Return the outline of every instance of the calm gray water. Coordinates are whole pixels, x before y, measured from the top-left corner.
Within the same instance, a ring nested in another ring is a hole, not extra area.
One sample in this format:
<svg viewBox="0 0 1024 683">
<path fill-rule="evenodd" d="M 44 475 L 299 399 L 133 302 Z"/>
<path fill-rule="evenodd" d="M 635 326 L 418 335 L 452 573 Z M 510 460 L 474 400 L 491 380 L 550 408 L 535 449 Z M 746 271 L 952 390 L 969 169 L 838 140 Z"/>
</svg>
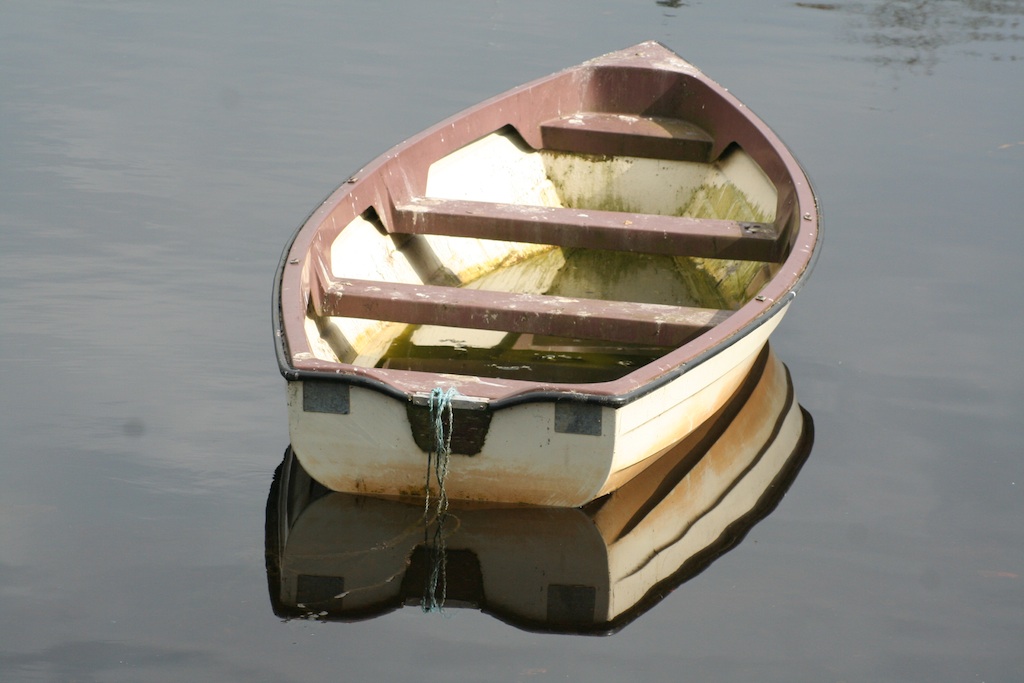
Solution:
<svg viewBox="0 0 1024 683">
<path fill-rule="evenodd" d="M 1019 681 L 1024 679 L 1024 382 L 1021 260 L 1024 244 L 1024 2 L 954 0 L 836 3 L 583 0 L 398 3 L 6 0 L 0 6 L 0 673 L 2 681 L 555 681 Z M 725 84 L 785 138 L 813 177 L 825 208 L 825 251 L 810 282 L 773 340 L 817 429 L 813 451 L 783 502 L 741 544 L 619 632 L 607 637 L 530 634 L 470 608 L 425 615 L 415 606 L 355 624 L 281 619 L 270 606 L 264 558 L 264 512 L 274 471 L 288 444 L 283 384 L 274 361 L 269 318 L 271 279 L 282 246 L 296 225 L 341 179 L 393 144 L 455 111 L 521 82 L 646 39 L 660 40 Z"/>
</svg>

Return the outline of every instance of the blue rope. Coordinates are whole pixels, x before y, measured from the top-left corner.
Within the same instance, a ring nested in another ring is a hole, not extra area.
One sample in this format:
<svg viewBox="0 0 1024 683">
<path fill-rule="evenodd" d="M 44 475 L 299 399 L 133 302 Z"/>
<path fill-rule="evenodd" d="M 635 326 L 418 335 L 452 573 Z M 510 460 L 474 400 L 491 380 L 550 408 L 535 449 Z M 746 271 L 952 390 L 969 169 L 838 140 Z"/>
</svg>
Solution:
<svg viewBox="0 0 1024 683">
<path fill-rule="evenodd" d="M 434 443 L 432 451 L 428 453 L 425 488 L 424 524 L 425 542 L 431 561 L 431 569 L 421 606 L 424 612 L 441 612 L 446 598 L 446 543 L 444 537 L 444 526 L 448 509 L 448 501 L 445 483 L 449 468 L 453 419 L 452 399 L 458 394 L 454 388 L 443 389 L 438 387 L 432 390 L 429 403 L 430 415 L 434 433 Z M 428 535 L 431 509 L 430 502 L 430 487 L 432 475 L 437 480 L 438 494 L 434 512 L 437 523 L 432 540 Z M 438 598 L 438 586 L 441 594 Z"/>
<path fill-rule="evenodd" d="M 449 469 L 453 416 L 452 400 L 459 393 L 453 388 L 444 389 L 436 388 L 432 390 L 429 402 L 430 415 L 434 433 L 434 448 L 428 455 L 425 488 L 425 514 L 430 515 L 430 486 L 432 475 L 436 478 L 438 486 L 438 498 L 435 511 L 438 517 L 442 515 L 448 510 L 448 500 L 445 486 L 445 482 Z"/>
</svg>

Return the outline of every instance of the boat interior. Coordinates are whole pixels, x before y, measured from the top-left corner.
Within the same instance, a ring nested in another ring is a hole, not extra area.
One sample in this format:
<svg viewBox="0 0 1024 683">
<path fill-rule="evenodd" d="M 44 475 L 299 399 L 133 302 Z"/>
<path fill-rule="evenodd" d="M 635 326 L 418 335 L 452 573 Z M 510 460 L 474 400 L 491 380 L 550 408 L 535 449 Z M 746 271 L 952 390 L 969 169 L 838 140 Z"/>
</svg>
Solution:
<svg viewBox="0 0 1024 683">
<path fill-rule="evenodd" d="M 423 191 L 388 205 L 386 217 L 372 204 L 356 212 L 331 241 L 314 250 L 307 267 L 311 293 L 304 327 L 310 350 L 315 359 L 351 365 L 550 382 L 586 383 L 616 380 L 716 326 L 755 297 L 778 270 L 790 247 L 796 217 L 779 213 L 784 203 L 777 187 L 749 153 L 735 143 L 713 153 L 711 135 L 689 122 L 664 117 L 582 112 L 541 124 L 542 148 L 533 148 L 511 124 L 499 128 L 430 163 Z"/>
</svg>

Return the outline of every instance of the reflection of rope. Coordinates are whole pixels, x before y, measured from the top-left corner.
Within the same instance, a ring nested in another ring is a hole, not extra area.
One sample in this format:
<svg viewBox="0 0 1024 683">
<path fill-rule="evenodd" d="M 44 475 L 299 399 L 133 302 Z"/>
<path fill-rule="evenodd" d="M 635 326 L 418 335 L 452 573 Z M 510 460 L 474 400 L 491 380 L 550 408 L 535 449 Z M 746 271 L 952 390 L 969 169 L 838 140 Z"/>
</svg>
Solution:
<svg viewBox="0 0 1024 683">
<path fill-rule="evenodd" d="M 445 483 L 449 468 L 453 419 L 452 399 L 458 394 L 454 388 L 442 389 L 438 387 L 432 390 L 429 403 L 431 422 L 434 432 L 434 445 L 432 451 L 428 453 L 425 486 L 424 521 L 424 542 L 429 555 L 431 568 L 421 606 L 424 612 L 441 612 L 445 601 L 447 588 L 446 573 L 446 542 L 444 536 L 444 529 L 448 508 L 448 501 Z M 434 511 L 437 526 L 431 539 L 429 532 L 431 511 L 430 494 L 432 472 L 437 481 L 438 495 Z"/>
<path fill-rule="evenodd" d="M 447 555 L 444 534 L 445 517 L 439 517 L 432 538 L 428 535 L 429 525 L 425 524 L 424 532 L 425 536 L 424 542 L 428 553 L 429 564 L 431 568 L 425 587 L 421 607 L 424 612 L 442 612 L 446 597 L 447 588 L 446 567 Z"/>
</svg>

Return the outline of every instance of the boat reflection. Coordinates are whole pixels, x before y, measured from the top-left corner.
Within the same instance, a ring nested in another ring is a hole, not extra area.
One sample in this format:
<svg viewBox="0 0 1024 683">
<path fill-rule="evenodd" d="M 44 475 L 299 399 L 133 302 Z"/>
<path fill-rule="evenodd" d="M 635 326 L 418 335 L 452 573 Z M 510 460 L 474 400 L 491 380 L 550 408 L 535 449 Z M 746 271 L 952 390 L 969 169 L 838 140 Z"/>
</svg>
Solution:
<svg viewBox="0 0 1024 683">
<path fill-rule="evenodd" d="M 442 522 L 425 518 L 423 501 L 384 499 L 332 492 L 311 479 L 288 449 L 274 479 L 267 506 L 266 535 L 267 572 L 272 609 L 280 617 L 351 621 L 372 618 L 407 605 L 476 608 L 517 627 L 535 631 L 608 634 L 622 628 L 733 547 L 778 504 L 811 451 L 814 429 L 810 415 L 797 404 L 788 371 L 769 348 L 764 351 L 735 397 L 711 420 L 617 491 L 578 509 L 452 503 Z"/>
</svg>

